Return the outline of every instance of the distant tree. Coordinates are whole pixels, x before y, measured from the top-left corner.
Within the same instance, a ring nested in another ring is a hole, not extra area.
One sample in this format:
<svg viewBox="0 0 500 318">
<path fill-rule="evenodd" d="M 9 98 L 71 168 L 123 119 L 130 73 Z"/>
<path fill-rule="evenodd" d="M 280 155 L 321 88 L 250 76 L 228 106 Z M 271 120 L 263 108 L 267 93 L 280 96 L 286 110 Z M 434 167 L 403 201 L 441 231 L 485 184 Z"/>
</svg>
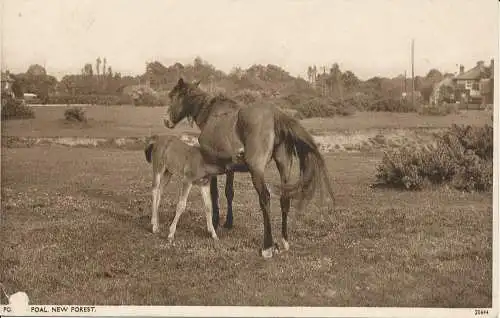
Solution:
<svg viewBox="0 0 500 318">
<path fill-rule="evenodd" d="M 32 76 L 46 76 L 47 74 L 45 68 L 41 66 L 38 64 L 32 64 L 34 65 L 30 65 L 26 73 L 27 75 Z"/>
<path fill-rule="evenodd" d="M 22 98 L 24 93 L 23 87 L 20 80 L 19 80 L 17 76 L 13 76 L 14 80 L 11 87 L 12 91 L 14 94 L 16 98 Z"/>
<path fill-rule="evenodd" d="M 348 70 L 342 74 L 342 81 L 343 85 L 346 89 L 350 91 L 357 87 L 360 83 L 360 81 L 358 77 L 351 71 Z"/>
<path fill-rule="evenodd" d="M 425 79 L 430 81 L 434 83 L 436 83 L 442 80 L 443 79 L 443 75 L 442 74 L 439 70 L 435 69 L 431 69 L 427 74 L 425 78 Z"/>
<path fill-rule="evenodd" d="M 91 76 L 89 77 L 93 76 L 93 69 L 92 64 L 88 63 L 87 62 L 84 66 L 83 71 L 83 75 L 86 76 Z"/>
<path fill-rule="evenodd" d="M 308 66 L 307 72 L 308 82 L 312 83 L 312 80 L 313 70 L 311 66 Z"/>
<path fill-rule="evenodd" d="M 103 78 L 106 74 L 106 68 L 107 60 L 105 56 L 103 59 L 103 67 L 102 72 Z"/>
<path fill-rule="evenodd" d="M 99 75 L 99 73 L 101 61 L 100 57 L 99 56 L 96 60 L 96 73 L 98 77 Z"/>
</svg>

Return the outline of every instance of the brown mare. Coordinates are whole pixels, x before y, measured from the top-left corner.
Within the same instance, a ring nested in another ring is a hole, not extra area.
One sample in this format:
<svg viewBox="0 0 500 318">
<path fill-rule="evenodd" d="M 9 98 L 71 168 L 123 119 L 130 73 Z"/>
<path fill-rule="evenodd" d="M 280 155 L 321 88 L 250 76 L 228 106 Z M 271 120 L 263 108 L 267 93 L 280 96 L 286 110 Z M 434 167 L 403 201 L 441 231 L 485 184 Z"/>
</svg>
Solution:
<svg viewBox="0 0 500 318">
<path fill-rule="evenodd" d="M 241 157 L 251 175 L 252 181 L 259 197 L 259 203 L 263 215 L 264 231 L 264 240 L 261 255 L 265 258 L 270 258 L 277 249 L 272 237 L 270 219 L 270 194 L 264 180 L 265 169 L 268 162 L 275 161 L 281 180 L 281 192 L 280 203 L 282 214 L 282 240 L 284 248 L 288 250 L 287 220 L 291 199 L 296 199 L 301 209 L 312 199 L 317 188 L 326 190 L 333 201 L 333 194 L 324 160 L 312 137 L 299 122 L 274 107 L 265 105 L 245 107 L 230 99 L 221 95 L 213 97 L 199 88 L 197 84 L 187 83 L 181 77 L 174 88 L 169 93 L 170 103 L 168 118 L 163 121 L 166 127 L 172 129 L 185 118 L 192 118 L 201 131 L 198 140 L 200 147 L 207 159 L 220 167 L 225 167 L 226 171 L 233 171 L 233 166 L 241 166 L 236 158 Z M 292 161 L 294 157 L 298 157 L 300 173 L 298 183 L 289 184 Z"/>
</svg>

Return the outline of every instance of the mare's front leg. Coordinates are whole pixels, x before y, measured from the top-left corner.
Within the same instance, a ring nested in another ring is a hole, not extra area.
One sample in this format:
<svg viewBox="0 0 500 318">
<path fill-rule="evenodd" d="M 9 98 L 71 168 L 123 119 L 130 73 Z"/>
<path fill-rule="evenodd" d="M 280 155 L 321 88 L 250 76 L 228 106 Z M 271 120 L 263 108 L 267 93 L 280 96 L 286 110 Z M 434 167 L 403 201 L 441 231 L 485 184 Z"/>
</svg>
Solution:
<svg viewBox="0 0 500 318">
<path fill-rule="evenodd" d="M 234 187 L 234 172 L 228 172 L 226 175 L 225 196 L 226 194 L 227 204 L 227 211 L 226 220 L 224 224 L 224 228 L 231 229 L 233 226 L 233 209 Z"/>
<path fill-rule="evenodd" d="M 219 207 L 218 202 L 219 196 L 218 189 L 217 176 L 214 176 L 210 178 L 210 192 L 212 211 L 212 223 L 214 228 L 217 228 L 219 224 Z"/>
</svg>

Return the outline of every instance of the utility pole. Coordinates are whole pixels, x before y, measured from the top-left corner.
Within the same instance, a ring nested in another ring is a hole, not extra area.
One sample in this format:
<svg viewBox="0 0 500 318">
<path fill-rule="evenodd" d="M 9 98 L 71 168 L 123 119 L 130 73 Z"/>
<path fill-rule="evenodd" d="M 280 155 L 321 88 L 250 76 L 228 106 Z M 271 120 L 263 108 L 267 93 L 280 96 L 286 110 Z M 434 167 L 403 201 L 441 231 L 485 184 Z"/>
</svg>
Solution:
<svg viewBox="0 0 500 318">
<path fill-rule="evenodd" d="M 414 71 L 414 39 L 412 39 L 411 46 L 411 63 L 412 81 L 412 88 L 411 95 L 412 103 L 412 107 L 415 107 L 415 90 Z"/>
</svg>

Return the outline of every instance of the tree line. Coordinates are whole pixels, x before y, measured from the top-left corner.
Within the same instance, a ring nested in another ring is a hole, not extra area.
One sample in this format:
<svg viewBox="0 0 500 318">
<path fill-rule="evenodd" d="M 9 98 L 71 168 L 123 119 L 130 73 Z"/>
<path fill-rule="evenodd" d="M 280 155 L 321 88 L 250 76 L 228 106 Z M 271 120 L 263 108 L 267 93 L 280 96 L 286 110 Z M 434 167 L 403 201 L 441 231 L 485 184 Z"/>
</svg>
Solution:
<svg viewBox="0 0 500 318">
<path fill-rule="evenodd" d="M 359 78 L 350 70 L 341 70 L 339 63 L 334 63 L 329 67 L 312 65 L 307 68 L 307 79 L 297 76 L 293 76 L 277 65 L 253 65 L 246 69 L 235 67 L 228 73 L 218 70 L 211 64 L 198 57 L 190 64 L 174 63 L 168 67 L 157 61 L 147 63 L 143 74 L 135 76 L 123 76 L 118 72 L 114 72 L 112 67 L 105 58 L 96 57 L 95 63 L 87 63 L 82 66 L 80 74 L 67 74 L 59 81 L 53 76 L 49 75 L 43 67 L 37 64 L 31 65 L 25 73 L 13 74 L 14 82 L 12 88 L 16 97 L 22 97 L 24 93 L 36 93 L 42 102 L 50 102 L 51 96 L 122 96 L 126 87 L 142 85 L 159 92 L 165 91 L 171 88 L 181 75 L 189 80 L 201 80 L 205 88 L 210 91 L 234 92 L 244 90 L 256 91 L 266 96 L 301 94 L 320 96 L 341 100 L 350 98 L 355 95 L 366 95 L 370 97 L 399 99 L 403 94 L 411 89 L 411 79 L 401 75 L 393 78 L 381 77 L 373 77 L 364 81 Z M 434 85 L 443 79 L 448 74 L 442 74 L 438 69 L 432 69 L 424 76 L 416 76 L 415 81 L 415 88 L 423 100 L 428 100 Z"/>
</svg>

